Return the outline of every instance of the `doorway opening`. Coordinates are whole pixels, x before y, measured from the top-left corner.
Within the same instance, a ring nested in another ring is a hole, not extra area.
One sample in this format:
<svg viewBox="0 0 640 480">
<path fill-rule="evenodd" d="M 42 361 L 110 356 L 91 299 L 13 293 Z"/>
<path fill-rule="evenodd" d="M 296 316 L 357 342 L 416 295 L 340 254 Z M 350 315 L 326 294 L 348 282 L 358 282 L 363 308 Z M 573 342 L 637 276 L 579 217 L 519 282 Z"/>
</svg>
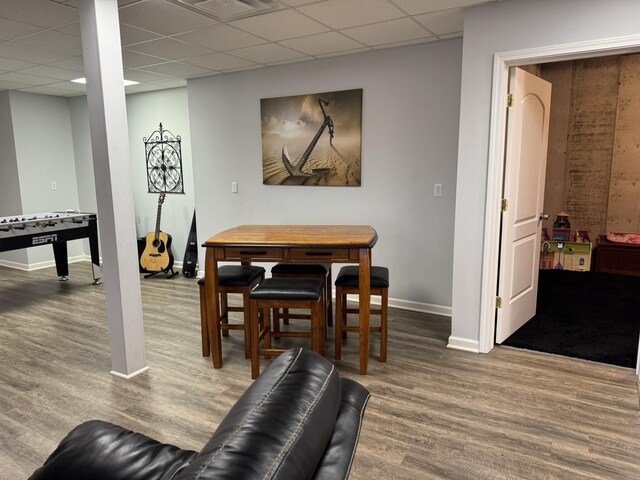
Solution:
<svg viewBox="0 0 640 480">
<path fill-rule="evenodd" d="M 483 264 L 479 350 L 485 353 L 493 349 L 495 334 L 495 288 L 498 276 L 498 257 L 500 234 L 500 210 L 502 191 L 502 180 L 504 175 L 503 156 L 503 149 L 506 136 L 506 110 L 508 70 L 513 66 L 543 63 L 618 54 L 637 53 L 640 49 L 640 35 L 594 42 L 583 42 L 578 44 L 558 45 L 549 47 L 501 53 L 494 56 L 488 174 L 487 181 L 487 196 L 485 212 L 485 227 L 483 239 Z M 636 360 L 636 374 L 640 374 L 640 361 Z"/>
<path fill-rule="evenodd" d="M 637 167 L 638 115 L 634 106 L 640 104 L 640 85 L 635 76 L 640 67 L 640 54 L 635 53 L 532 65 L 520 68 L 552 84 L 553 92 L 550 107 L 550 122 L 543 212 L 550 214 L 547 219 L 541 221 L 543 231 L 536 312 L 535 316 L 500 344 L 631 368 L 635 367 L 638 351 L 637 339 L 640 334 L 640 310 L 635 299 L 640 288 L 640 262 L 625 265 L 626 272 L 617 270 L 601 254 L 598 263 L 594 257 L 609 232 L 640 231 L 637 206 L 640 195 L 640 172 Z M 567 213 L 565 229 L 554 229 L 559 212 Z M 631 255 L 640 255 L 640 248 L 628 246 Z"/>
</svg>

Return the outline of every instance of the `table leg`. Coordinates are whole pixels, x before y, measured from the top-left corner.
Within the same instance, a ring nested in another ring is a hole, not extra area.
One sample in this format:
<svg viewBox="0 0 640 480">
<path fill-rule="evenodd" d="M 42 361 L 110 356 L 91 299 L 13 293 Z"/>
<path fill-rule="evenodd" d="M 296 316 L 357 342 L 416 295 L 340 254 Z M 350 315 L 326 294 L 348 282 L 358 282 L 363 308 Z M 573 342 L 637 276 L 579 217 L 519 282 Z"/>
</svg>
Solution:
<svg viewBox="0 0 640 480">
<path fill-rule="evenodd" d="M 68 265 L 67 243 L 65 240 L 61 242 L 56 242 L 52 244 L 54 255 L 56 270 L 58 276 L 66 280 L 69 274 Z"/>
<path fill-rule="evenodd" d="M 367 370 L 369 351 L 370 321 L 370 299 L 371 295 L 370 286 L 370 272 L 371 260 L 369 248 L 361 248 L 359 254 L 359 302 L 360 358 L 360 374 L 365 375 Z"/>
<path fill-rule="evenodd" d="M 206 249 L 205 264 L 205 288 L 207 311 L 206 311 L 210 347 L 212 360 L 214 368 L 222 368 L 221 339 L 220 331 L 217 327 L 219 306 L 218 281 L 217 261 L 215 248 L 210 247 Z"/>
</svg>

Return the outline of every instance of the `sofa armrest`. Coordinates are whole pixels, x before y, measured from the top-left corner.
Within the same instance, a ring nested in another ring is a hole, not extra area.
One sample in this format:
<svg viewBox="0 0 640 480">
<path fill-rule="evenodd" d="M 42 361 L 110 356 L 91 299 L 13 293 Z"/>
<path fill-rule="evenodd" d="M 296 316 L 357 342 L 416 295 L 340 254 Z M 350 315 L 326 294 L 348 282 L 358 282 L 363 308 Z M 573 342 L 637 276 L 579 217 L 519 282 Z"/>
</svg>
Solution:
<svg viewBox="0 0 640 480">
<path fill-rule="evenodd" d="M 193 451 L 183 450 L 172 445 L 162 444 L 146 436 L 104 421 L 92 420 L 79 425 L 68 434 L 46 461 L 44 465 L 33 473 L 29 480 L 144 480 L 161 480 L 170 479 L 197 454 Z"/>
<path fill-rule="evenodd" d="M 274 480 L 308 479 L 312 477 L 333 433 L 341 402 L 341 390 L 338 372 L 328 360 L 309 350 L 298 348 L 286 351 L 273 361 L 246 391 L 229 412 L 207 444 L 190 465 L 176 476 L 176 480 L 247 480 L 251 479 Z"/>
<path fill-rule="evenodd" d="M 342 399 L 340 411 L 333 434 L 314 475 L 312 480 L 338 480 L 348 478 L 355 453 L 363 420 L 364 412 L 370 397 L 369 391 L 357 382 L 349 379 L 341 379 Z"/>
</svg>

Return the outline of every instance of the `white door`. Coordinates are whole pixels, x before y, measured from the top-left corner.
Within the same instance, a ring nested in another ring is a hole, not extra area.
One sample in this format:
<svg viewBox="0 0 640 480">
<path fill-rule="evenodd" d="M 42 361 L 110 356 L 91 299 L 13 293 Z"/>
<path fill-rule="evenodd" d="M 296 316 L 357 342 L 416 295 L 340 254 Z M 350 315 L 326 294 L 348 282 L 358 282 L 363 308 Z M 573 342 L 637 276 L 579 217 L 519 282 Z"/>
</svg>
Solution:
<svg viewBox="0 0 640 480">
<path fill-rule="evenodd" d="M 534 316 L 536 311 L 538 274 L 540 253 L 541 219 L 543 205 L 551 94 L 551 84 L 519 68 L 513 68 L 510 73 L 510 92 L 512 99 L 507 116 L 507 137 L 503 197 L 506 201 L 506 209 L 502 215 L 502 223 L 498 294 L 501 299 L 501 308 L 497 308 L 496 343 L 501 343 Z"/>
</svg>

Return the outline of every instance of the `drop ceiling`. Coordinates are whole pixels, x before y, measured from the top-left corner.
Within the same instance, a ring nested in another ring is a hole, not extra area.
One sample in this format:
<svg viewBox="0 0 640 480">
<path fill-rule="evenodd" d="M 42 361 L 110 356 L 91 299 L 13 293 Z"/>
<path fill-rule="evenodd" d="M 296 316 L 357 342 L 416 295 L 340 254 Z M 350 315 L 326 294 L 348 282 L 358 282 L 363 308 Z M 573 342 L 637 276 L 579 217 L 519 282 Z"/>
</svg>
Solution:
<svg viewBox="0 0 640 480">
<path fill-rule="evenodd" d="M 429 42 L 462 36 L 464 8 L 496 0 L 118 0 L 124 77 L 141 83 L 126 87 L 127 94 L 185 86 L 187 79 L 391 47 Z M 78 6 L 79 0 L 0 0 L 0 89 L 68 97 L 86 94 L 85 86 L 69 80 L 84 76 Z"/>
</svg>

